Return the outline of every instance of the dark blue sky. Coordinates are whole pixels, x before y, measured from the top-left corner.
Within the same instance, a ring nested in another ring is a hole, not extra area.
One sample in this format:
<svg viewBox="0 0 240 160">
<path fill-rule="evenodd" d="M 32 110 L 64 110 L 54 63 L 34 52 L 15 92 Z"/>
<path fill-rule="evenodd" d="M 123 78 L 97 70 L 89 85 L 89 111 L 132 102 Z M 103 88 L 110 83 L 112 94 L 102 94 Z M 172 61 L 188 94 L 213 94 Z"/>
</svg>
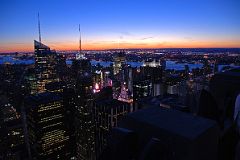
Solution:
<svg viewBox="0 0 240 160">
<path fill-rule="evenodd" d="M 37 12 L 40 13 L 42 37 L 44 43 L 48 44 L 51 48 L 60 49 L 77 49 L 78 45 L 78 24 L 81 23 L 81 27 L 83 40 L 83 49 L 94 49 L 117 48 L 119 43 L 120 48 L 124 48 L 177 47 L 240 47 L 240 0 L 0 0 L 0 52 L 9 51 L 15 51 L 32 50 L 33 46 L 33 40 L 38 39 L 37 20 Z"/>
</svg>

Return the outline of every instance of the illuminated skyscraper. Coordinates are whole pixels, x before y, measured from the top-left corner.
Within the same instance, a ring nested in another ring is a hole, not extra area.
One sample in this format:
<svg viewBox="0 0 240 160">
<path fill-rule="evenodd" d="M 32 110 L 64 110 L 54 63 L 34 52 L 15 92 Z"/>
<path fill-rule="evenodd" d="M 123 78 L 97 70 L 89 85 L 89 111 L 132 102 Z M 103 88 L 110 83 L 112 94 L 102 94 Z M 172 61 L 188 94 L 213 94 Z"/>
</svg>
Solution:
<svg viewBox="0 0 240 160">
<path fill-rule="evenodd" d="M 67 153 L 69 137 L 67 132 L 65 128 L 64 119 L 64 111 L 63 102 L 62 98 L 55 93 L 46 92 L 30 96 L 25 99 L 24 110 L 25 115 L 26 133 L 29 156 L 29 158 L 42 159 L 64 159 L 69 158 L 68 151 Z"/>
<path fill-rule="evenodd" d="M 46 91 L 45 85 L 48 83 L 58 81 L 56 66 L 56 63 L 57 55 L 55 51 L 51 51 L 49 47 L 35 40 L 34 42 L 35 58 L 35 69 L 37 84 L 37 91 L 38 93 Z"/>
<path fill-rule="evenodd" d="M 115 55 L 113 60 L 114 60 L 113 66 L 114 74 L 115 75 L 119 73 L 122 68 L 122 64 L 124 63 L 126 59 L 125 54 L 124 52 L 118 52 L 120 53 L 116 53 L 116 55 Z"/>
<path fill-rule="evenodd" d="M 58 81 L 57 72 L 56 65 L 57 67 L 57 55 L 55 51 L 51 51 L 49 47 L 45 45 L 41 42 L 41 37 L 40 22 L 39 13 L 38 16 L 38 27 L 39 37 L 39 41 L 34 40 L 34 44 L 35 62 L 35 71 L 37 83 L 36 85 L 36 89 L 37 93 L 45 92 L 46 90 L 45 85 L 48 83 Z"/>
</svg>

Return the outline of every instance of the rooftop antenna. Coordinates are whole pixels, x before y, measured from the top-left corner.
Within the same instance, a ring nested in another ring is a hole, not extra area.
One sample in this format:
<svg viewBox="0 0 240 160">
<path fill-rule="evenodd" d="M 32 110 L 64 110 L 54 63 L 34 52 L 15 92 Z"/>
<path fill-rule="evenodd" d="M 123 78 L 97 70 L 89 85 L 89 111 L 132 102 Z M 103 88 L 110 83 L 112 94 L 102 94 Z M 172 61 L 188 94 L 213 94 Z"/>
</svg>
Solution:
<svg viewBox="0 0 240 160">
<path fill-rule="evenodd" d="M 82 49 L 81 48 L 81 32 L 80 23 L 79 25 L 79 32 L 80 36 L 79 43 L 79 53 L 81 54 Z"/>
<path fill-rule="evenodd" d="M 39 41 L 41 44 L 41 35 L 40 24 L 39 11 L 38 13 L 38 25 L 39 37 Z"/>
</svg>

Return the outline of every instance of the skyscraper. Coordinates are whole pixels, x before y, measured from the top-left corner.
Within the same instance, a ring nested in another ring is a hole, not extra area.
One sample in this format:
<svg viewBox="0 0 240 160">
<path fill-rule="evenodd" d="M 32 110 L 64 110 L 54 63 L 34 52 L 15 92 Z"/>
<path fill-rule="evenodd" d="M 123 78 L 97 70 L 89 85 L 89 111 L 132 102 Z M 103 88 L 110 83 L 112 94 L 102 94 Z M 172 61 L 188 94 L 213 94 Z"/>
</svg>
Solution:
<svg viewBox="0 0 240 160">
<path fill-rule="evenodd" d="M 77 80 L 76 93 L 76 116 L 75 120 L 76 134 L 76 148 L 77 156 L 76 154 L 77 159 L 82 160 L 91 160 L 95 159 L 95 143 L 94 134 L 95 136 L 94 129 L 93 108 L 93 83 L 92 78 L 90 74 L 86 72 L 85 74 L 79 76 Z"/>
<path fill-rule="evenodd" d="M 79 53 L 76 54 L 76 59 L 78 60 L 82 59 L 80 60 L 85 59 L 87 58 L 85 56 L 82 52 L 82 47 L 81 40 L 82 42 L 81 37 L 81 28 L 79 23 Z"/>
<path fill-rule="evenodd" d="M 31 95 L 25 99 L 23 115 L 24 115 L 25 122 L 26 126 L 25 125 L 26 133 L 28 150 L 30 159 L 65 159 L 69 156 L 67 151 L 68 147 L 68 143 L 69 137 L 65 128 L 64 119 L 64 115 L 63 100 L 58 94 L 49 92 L 40 93 L 35 95 Z"/>
<path fill-rule="evenodd" d="M 49 47 L 35 40 L 34 43 L 35 61 L 35 69 L 37 84 L 37 92 L 42 92 L 46 91 L 45 85 L 48 83 L 58 81 L 56 66 L 56 63 L 57 55 L 55 51 L 51 51 Z"/>
<path fill-rule="evenodd" d="M 99 100 L 94 103 L 94 115 L 96 122 L 96 156 L 99 157 L 105 148 L 107 144 L 107 139 L 110 133 L 110 131 L 113 127 L 117 127 L 119 122 L 120 122 L 123 117 L 124 116 L 130 112 L 131 112 L 131 107 L 129 103 L 120 101 L 115 99 L 106 99 L 102 100 Z"/>
<path fill-rule="evenodd" d="M 125 53 L 121 51 L 121 52 L 116 53 L 116 54 L 113 59 L 114 59 L 113 69 L 114 71 L 114 75 L 118 74 L 122 68 L 122 65 L 125 61 L 126 60 Z"/>
</svg>

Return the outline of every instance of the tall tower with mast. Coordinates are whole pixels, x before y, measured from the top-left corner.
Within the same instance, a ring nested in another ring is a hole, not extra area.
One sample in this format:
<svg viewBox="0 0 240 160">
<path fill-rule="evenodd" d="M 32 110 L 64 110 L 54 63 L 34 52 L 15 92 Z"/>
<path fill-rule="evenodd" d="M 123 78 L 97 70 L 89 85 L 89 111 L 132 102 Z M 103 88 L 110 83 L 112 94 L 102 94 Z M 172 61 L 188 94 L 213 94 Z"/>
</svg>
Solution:
<svg viewBox="0 0 240 160">
<path fill-rule="evenodd" d="M 38 27 L 39 37 L 39 41 L 41 44 L 41 36 L 40 23 L 39 12 L 38 14 Z"/>
<path fill-rule="evenodd" d="M 48 84 L 58 82 L 59 80 L 57 72 L 57 53 L 53 51 L 46 45 L 41 42 L 40 19 L 39 12 L 38 15 L 38 27 L 39 41 L 35 40 L 34 41 L 35 68 L 34 69 L 35 73 L 34 80 L 34 89 L 30 92 L 33 93 L 25 98 L 24 103 L 23 111 L 26 116 L 24 120 L 25 128 L 25 135 L 27 142 L 26 142 L 28 150 L 29 159 L 69 159 L 68 152 L 69 136 L 65 127 L 65 119 L 64 106 L 62 97 L 55 93 L 48 90 L 47 86 Z"/>
<path fill-rule="evenodd" d="M 75 124 L 76 148 L 76 159 L 93 160 L 95 160 L 95 125 L 93 117 L 93 83 L 91 65 L 90 60 L 86 58 L 82 52 L 81 39 L 81 29 L 79 24 L 79 50 L 77 54 L 76 55 L 76 60 L 74 60 L 72 66 L 74 73 L 76 73 L 76 94 L 75 109 L 76 107 L 75 113 L 76 115 L 75 120 L 76 126 Z"/>
<path fill-rule="evenodd" d="M 82 48 L 81 39 L 81 27 L 79 23 L 79 51 L 76 55 L 76 58 L 77 60 L 82 59 L 86 59 L 86 58 L 82 52 Z"/>
<path fill-rule="evenodd" d="M 82 51 L 81 48 L 81 28 L 79 23 L 79 32 L 80 36 L 79 41 L 79 53 L 80 55 Z"/>
<path fill-rule="evenodd" d="M 45 92 L 46 91 L 46 87 L 45 87 L 47 83 L 58 81 L 58 78 L 56 68 L 56 59 L 57 55 L 56 52 L 50 50 L 50 48 L 46 45 L 42 43 L 41 38 L 40 17 L 38 12 L 38 27 L 39 41 L 34 40 L 34 45 L 35 63 L 35 71 L 37 83 L 36 84 L 36 89 L 37 93 Z"/>
</svg>

